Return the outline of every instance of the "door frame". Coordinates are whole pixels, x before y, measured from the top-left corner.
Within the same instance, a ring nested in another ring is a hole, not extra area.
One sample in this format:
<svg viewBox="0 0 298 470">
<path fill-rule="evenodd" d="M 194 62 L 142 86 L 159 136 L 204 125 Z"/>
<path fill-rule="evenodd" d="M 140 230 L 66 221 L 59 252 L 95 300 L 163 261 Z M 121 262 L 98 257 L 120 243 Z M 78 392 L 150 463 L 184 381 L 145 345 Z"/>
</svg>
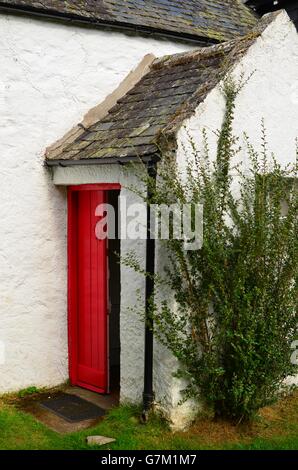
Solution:
<svg viewBox="0 0 298 470">
<path fill-rule="evenodd" d="M 68 353 L 69 375 L 71 385 L 78 385 L 77 375 L 78 353 L 78 290 L 77 267 L 77 231 L 75 226 L 75 222 L 77 215 L 77 207 L 75 194 L 80 191 L 94 191 L 98 190 L 107 192 L 113 190 L 121 190 L 121 185 L 118 183 L 100 183 L 98 184 L 92 184 L 74 185 L 68 186 L 67 202 L 68 212 L 67 218 L 68 222 L 67 227 L 67 254 L 68 262 L 67 269 L 68 281 L 67 285 L 68 297 Z M 106 276 L 106 297 L 108 300 L 108 267 L 107 265 Z M 89 389 L 100 392 L 90 385 Z M 107 330 L 107 346 L 109 337 Z M 109 303 L 107 300 L 107 309 Z M 107 392 L 104 389 L 102 393 Z"/>
</svg>

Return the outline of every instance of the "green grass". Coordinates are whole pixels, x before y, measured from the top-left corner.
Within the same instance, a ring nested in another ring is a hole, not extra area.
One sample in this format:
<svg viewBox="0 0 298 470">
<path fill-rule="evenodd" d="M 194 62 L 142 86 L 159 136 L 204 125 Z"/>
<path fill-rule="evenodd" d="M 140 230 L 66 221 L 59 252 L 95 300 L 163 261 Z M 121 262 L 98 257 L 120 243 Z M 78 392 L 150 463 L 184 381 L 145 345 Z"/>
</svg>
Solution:
<svg viewBox="0 0 298 470">
<path fill-rule="evenodd" d="M 17 395 L 18 395 L 19 398 L 23 398 L 27 396 L 33 395 L 34 394 L 39 393 L 39 389 L 34 386 L 24 389 L 20 390 Z"/>
<path fill-rule="evenodd" d="M 61 435 L 52 431 L 37 421 L 30 415 L 20 411 L 10 404 L 0 404 L 0 450 L 30 450 L 67 449 L 71 450 L 80 449 L 91 449 L 86 444 L 86 435 L 103 435 L 115 438 L 117 442 L 106 446 L 101 449 L 127 450 L 189 450 L 212 449 L 271 449 L 298 449 L 298 414 L 297 409 L 298 395 L 294 402 L 278 408 L 278 417 L 274 419 L 262 419 L 255 430 L 249 433 L 232 430 L 235 435 L 225 435 L 226 427 L 232 429 L 231 425 L 212 424 L 205 421 L 203 425 L 199 422 L 186 433 L 172 433 L 165 422 L 153 416 L 148 425 L 141 425 L 138 420 L 139 410 L 134 407 L 122 407 L 112 410 L 106 418 L 95 427 L 91 429 L 67 435 Z M 209 431 L 211 425 L 213 430 Z"/>
</svg>

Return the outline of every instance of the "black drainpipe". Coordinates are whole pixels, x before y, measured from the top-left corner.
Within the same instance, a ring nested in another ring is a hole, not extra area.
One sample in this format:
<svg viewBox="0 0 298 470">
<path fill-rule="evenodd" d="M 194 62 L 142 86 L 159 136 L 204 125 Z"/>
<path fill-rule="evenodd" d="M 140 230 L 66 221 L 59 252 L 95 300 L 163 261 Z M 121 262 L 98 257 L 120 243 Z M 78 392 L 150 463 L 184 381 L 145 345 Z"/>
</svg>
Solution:
<svg viewBox="0 0 298 470">
<path fill-rule="evenodd" d="M 153 320 L 150 313 L 151 301 L 152 303 L 154 292 L 155 257 L 155 241 L 151 236 L 152 228 L 153 230 L 150 214 L 150 202 L 153 195 L 151 184 L 148 184 L 147 195 L 148 200 L 147 207 L 147 230 L 146 253 L 146 281 L 145 294 L 146 298 L 145 323 L 145 343 L 144 366 L 144 380 L 143 403 L 143 410 L 141 418 L 145 424 L 148 420 L 148 415 L 153 405 L 155 396 L 153 389 Z M 156 180 L 157 168 L 156 162 L 149 162 L 147 165 L 147 169 L 149 178 L 153 179 L 155 185 Z"/>
</svg>

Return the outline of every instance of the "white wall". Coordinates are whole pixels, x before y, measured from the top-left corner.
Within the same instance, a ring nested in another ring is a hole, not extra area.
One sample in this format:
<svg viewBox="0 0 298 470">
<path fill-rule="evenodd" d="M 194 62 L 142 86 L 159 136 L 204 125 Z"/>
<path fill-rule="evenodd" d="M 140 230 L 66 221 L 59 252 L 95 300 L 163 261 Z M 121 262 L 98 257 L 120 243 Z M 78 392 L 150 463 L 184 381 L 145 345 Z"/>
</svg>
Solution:
<svg viewBox="0 0 298 470">
<path fill-rule="evenodd" d="M 49 171 L 43 167 L 43 155 L 46 147 L 60 138 L 74 125 L 80 122 L 85 113 L 104 99 L 140 61 L 146 53 L 153 53 L 158 56 L 183 51 L 188 46 L 168 41 L 64 25 L 64 24 L 1 14 L 0 19 L 0 105 L 1 111 L 0 134 L 0 277 L 0 352 L 5 348 L 5 355 L 0 354 L 0 392 L 12 391 L 32 385 L 49 386 L 59 384 L 68 378 L 67 361 L 66 264 L 66 195 L 65 190 L 54 187 Z M 133 358 L 133 349 L 127 349 L 127 358 Z M 132 360 L 135 373 L 139 370 Z"/>
</svg>

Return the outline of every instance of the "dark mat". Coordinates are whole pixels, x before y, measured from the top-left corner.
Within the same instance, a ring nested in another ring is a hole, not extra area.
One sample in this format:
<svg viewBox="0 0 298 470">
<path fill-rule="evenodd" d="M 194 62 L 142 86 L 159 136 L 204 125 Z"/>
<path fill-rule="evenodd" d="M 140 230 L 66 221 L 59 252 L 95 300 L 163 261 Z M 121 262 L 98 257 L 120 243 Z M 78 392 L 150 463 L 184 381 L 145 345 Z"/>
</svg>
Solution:
<svg viewBox="0 0 298 470">
<path fill-rule="evenodd" d="M 69 394 L 62 394 L 58 396 L 47 400 L 40 403 L 40 406 L 52 412 L 58 416 L 69 422 L 78 422 L 91 419 L 95 419 L 101 417 L 105 415 L 105 410 L 104 410 L 96 405 L 77 396 Z"/>
</svg>

